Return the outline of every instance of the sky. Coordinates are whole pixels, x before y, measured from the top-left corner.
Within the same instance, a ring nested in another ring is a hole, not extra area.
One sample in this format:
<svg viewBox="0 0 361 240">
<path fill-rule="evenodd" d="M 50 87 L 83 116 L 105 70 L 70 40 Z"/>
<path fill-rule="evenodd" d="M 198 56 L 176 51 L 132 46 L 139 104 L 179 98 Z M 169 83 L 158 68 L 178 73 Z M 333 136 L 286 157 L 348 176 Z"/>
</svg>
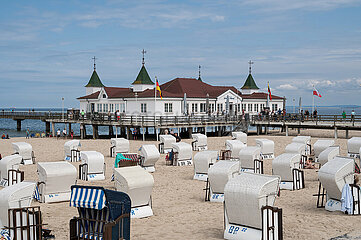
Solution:
<svg viewBox="0 0 361 240">
<path fill-rule="evenodd" d="M 198 77 L 198 65 L 201 65 L 201 74 L 204 82 L 215 85 L 242 87 L 248 74 L 248 61 L 253 60 L 252 74 L 261 91 L 267 91 L 267 82 L 269 82 L 272 94 L 286 97 L 288 105 L 292 105 L 292 99 L 302 98 L 302 104 L 312 105 L 313 84 L 323 97 L 315 99 L 317 105 L 361 105 L 361 0 L 274 0 L 178 1 L 149 0 L 125 1 L 120 0 L 90 1 L 71 0 L 37 1 L 27 1 L 3 1 L 0 10 L 0 107 L 62 107 L 62 97 L 66 107 L 80 107 L 76 98 L 85 95 L 85 87 L 93 71 L 92 56 L 96 56 L 97 71 L 104 85 L 108 86 L 127 87 L 134 81 L 141 67 L 142 49 L 146 49 L 145 59 L 147 71 L 153 80 L 156 75 L 160 84 L 178 77 Z"/>
</svg>

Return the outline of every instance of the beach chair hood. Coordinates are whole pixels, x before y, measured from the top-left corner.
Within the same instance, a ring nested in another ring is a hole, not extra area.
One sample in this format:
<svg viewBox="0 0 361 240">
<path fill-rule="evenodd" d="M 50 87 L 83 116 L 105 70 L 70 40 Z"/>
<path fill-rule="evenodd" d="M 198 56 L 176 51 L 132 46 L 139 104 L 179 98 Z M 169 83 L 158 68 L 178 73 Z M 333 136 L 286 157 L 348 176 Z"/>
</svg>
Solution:
<svg viewBox="0 0 361 240">
<path fill-rule="evenodd" d="M 264 154 L 273 154 L 274 152 L 274 141 L 267 139 L 256 139 L 256 145 L 260 147 L 261 149 L 261 153 Z"/>
<path fill-rule="evenodd" d="M 192 159 L 192 146 L 190 144 L 184 142 L 180 142 L 176 143 L 172 143 L 173 152 L 178 153 L 178 160 L 185 160 Z"/>
<path fill-rule="evenodd" d="M 129 145 L 129 140 L 128 140 L 124 138 L 111 138 L 111 142 L 110 140 L 112 146 L 115 147 L 115 152 L 118 153 L 128 153 L 129 151 L 130 143 Z"/>
<path fill-rule="evenodd" d="M 354 169 L 355 171 L 354 159 L 345 157 L 341 157 L 337 156 L 333 160 L 326 163 L 320 169 L 318 173 L 319 180 L 324 188 L 326 189 L 328 197 L 337 200 L 341 200 L 342 190 L 345 184 L 352 184 L 354 180 Z"/>
<path fill-rule="evenodd" d="M 224 193 L 224 188 L 226 184 L 229 180 L 230 179 L 237 174 L 238 174 L 240 166 L 239 161 L 223 160 L 219 161 L 213 165 L 208 169 L 208 176 L 211 188 L 213 193 Z"/>
<path fill-rule="evenodd" d="M 104 159 L 104 155 L 99 152 L 95 151 L 81 151 L 81 158 L 82 164 L 88 164 L 88 174 L 92 174 L 103 173 L 104 171 L 104 164 L 105 160 Z"/>
<path fill-rule="evenodd" d="M 151 196 L 152 190 L 154 184 L 154 180 L 152 175 L 141 167 L 139 166 L 133 166 L 129 167 L 115 168 L 114 171 L 115 183 L 115 187 L 117 191 L 121 191 L 127 193 L 131 199 L 132 203 L 132 207 L 141 206 L 148 204 Z"/>
<path fill-rule="evenodd" d="M 215 151 L 207 150 L 205 151 L 196 153 L 194 157 L 194 167 L 195 173 L 202 173 L 207 174 L 208 172 L 210 162 L 211 163 L 216 163 L 218 155 L 218 151 Z"/>
<path fill-rule="evenodd" d="M 12 143 L 13 149 L 14 149 L 14 153 L 18 153 L 22 158 L 27 160 L 28 159 L 32 159 L 32 147 L 29 143 L 23 142 L 14 142 L 16 143 Z"/>
<path fill-rule="evenodd" d="M 347 141 L 348 154 L 349 153 L 354 154 L 358 154 L 360 153 L 361 143 L 361 137 L 353 137 Z"/>
<path fill-rule="evenodd" d="M 203 134 L 197 133 L 193 134 L 192 133 L 192 137 L 194 141 L 197 141 L 197 146 L 200 147 L 207 146 L 207 136 Z"/>
<path fill-rule="evenodd" d="M 292 141 L 293 142 L 302 143 L 308 145 L 306 144 L 311 144 L 311 136 L 297 136 L 293 138 Z"/>
<path fill-rule="evenodd" d="M 159 136 L 160 138 L 160 142 L 164 144 L 164 149 L 170 149 L 172 148 L 172 144 L 175 143 L 176 143 L 176 138 L 174 136 L 170 135 L 161 135 Z"/>
<path fill-rule="evenodd" d="M 285 153 L 297 153 L 301 155 L 305 155 L 306 149 L 306 144 L 298 142 L 293 142 L 289 144 L 288 144 L 285 149 Z"/>
<path fill-rule="evenodd" d="M 331 146 L 322 151 L 319 155 L 318 160 L 321 165 L 322 166 L 329 161 L 333 160 L 335 157 L 340 155 L 340 150 L 339 146 Z"/>
<path fill-rule="evenodd" d="M 156 146 L 154 145 L 151 144 L 147 145 L 142 145 L 140 151 L 140 156 L 143 157 L 143 161 L 142 165 L 145 167 L 150 166 L 154 166 L 157 161 L 159 160 L 160 156 L 160 154 Z"/>
<path fill-rule="evenodd" d="M 60 162 L 38 162 L 37 165 L 38 173 L 40 182 L 44 182 L 46 186 L 43 186 L 43 194 L 47 195 L 48 194 L 54 194 L 58 193 L 69 192 L 71 186 L 75 184 L 77 175 L 77 168 L 70 163 L 65 161 Z"/>
<path fill-rule="evenodd" d="M 262 227 L 262 223 L 261 210 L 262 206 L 273 206 L 278 192 L 280 180 L 279 177 L 243 172 L 229 180 L 224 189 L 225 206 L 225 210 L 227 213 L 228 219 L 230 223 L 240 225 L 261 229 Z"/>
<path fill-rule="evenodd" d="M 16 154 L 14 155 L 6 156 L 0 160 L 0 180 L 3 179 L 7 179 L 8 177 L 8 170 L 12 169 L 17 170 L 19 169 L 19 166 L 22 160 L 22 158 L 20 155 Z"/>
<path fill-rule="evenodd" d="M 64 148 L 65 156 L 71 156 L 71 150 L 79 150 L 80 145 L 81 147 L 80 140 L 71 140 L 66 142 L 65 141 Z"/>
<path fill-rule="evenodd" d="M 247 134 L 243 132 L 232 132 L 232 139 L 234 140 L 238 140 L 245 144 L 247 144 Z"/>
<path fill-rule="evenodd" d="M 317 140 L 314 144 L 314 151 L 315 157 L 318 157 L 321 152 L 327 148 L 335 144 L 334 140 L 326 139 L 319 139 L 321 140 Z"/>
<path fill-rule="evenodd" d="M 3 226 L 8 226 L 8 209 L 15 208 L 30 207 L 32 201 L 35 188 L 36 184 L 35 182 L 28 182 L 24 181 L 10 186 L 1 190 L 0 191 L 0 228 L 2 223 Z"/>
<path fill-rule="evenodd" d="M 301 155 L 297 153 L 283 153 L 275 158 L 272 162 L 272 165 L 273 175 L 278 175 L 280 176 L 282 181 L 293 181 L 293 177 L 292 170 L 293 168 L 299 169 L 300 165 Z"/>
<path fill-rule="evenodd" d="M 246 147 L 246 145 L 242 142 L 238 140 L 226 140 L 225 146 L 226 144 L 226 150 L 230 150 L 231 152 L 231 157 L 234 158 L 238 159 L 239 157 L 239 153 L 242 148 Z"/>
<path fill-rule="evenodd" d="M 261 149 L 257 146 L 246 146 L 240 150 L 239 155 L 240 164 L 241 168 L 253 169 L 254 167 L 254 160 L 256 159 L 260 160 Z"/>
</svg>

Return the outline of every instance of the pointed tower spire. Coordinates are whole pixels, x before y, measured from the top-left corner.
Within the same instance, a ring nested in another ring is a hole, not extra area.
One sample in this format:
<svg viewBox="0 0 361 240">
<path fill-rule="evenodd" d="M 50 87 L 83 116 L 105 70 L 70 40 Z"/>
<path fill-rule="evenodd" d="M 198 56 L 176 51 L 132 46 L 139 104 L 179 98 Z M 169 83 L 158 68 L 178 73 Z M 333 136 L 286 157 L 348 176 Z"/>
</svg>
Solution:
<svg viewBox="0 0 361 240">
<path fill-rule="evenodd" d="M 91 77 L 88 83 L 85 87 L 105 87 L 101 81 L 96 71 L 96 62 L 95 62 L 97 58 L 95 56 L 92 58 L 93 62 L 94 69 Z"/>
<path fill-rule="evenodd" d="M 142 66 L 146 65 L 145 64 L 145 54 L 146 52 L 143 48 L 142 53 L 143 57 L 142 58 Z"/>
<path fill-rule="evenodd" d="M 252 70 L 252 64 L 253 64 L 255 63 L 250 60 L 248 63 L 249 63 L 249 74 L 251 74 Z"/>
<path fill-rule="evenodd" d="M 244 90 L 245 93 L 249 93 L 250 94 L 258 90 L 259 89 L 254 80 L 251 73 L 252 71 L 252 64 L 254 64 L 255 63 L 250 60 L 248 63 L 249 65 L 249 74 L 242 88 L 240 89 Z"/>
<path fill-rule="evenodd" d="M 198 80 L 201 81 L 202 81 L 201 76 L 201 65 L 198 66 L 199 74 Z"/>
<path fill-rule="evenodd" d="M 94 62 L 94 72 L 96 69 L 96 60 L 97 58 L 95 56 L 92 58 Z"/>
</svg>

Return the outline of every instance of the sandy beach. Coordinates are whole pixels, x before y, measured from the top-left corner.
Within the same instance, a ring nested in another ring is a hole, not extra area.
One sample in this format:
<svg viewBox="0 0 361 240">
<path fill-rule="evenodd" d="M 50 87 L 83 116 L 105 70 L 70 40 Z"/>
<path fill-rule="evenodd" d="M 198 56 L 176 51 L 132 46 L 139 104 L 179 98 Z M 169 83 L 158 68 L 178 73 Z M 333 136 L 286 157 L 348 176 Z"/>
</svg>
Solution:
<svg viewBox="0 0 361 240">
<path fill-rule="evenodd" d="M 193 180 L 193 166 L 179 167 L 165 166 L 165 155 L 163 153 L 156 165 L 156 171 L 153 175 L 155 182 L 152 195 L 154 216 L 148 218 L 131 220 L 131 239 L 223 239 L 223 203 L 216 203 L 204 202 L 204 182 Z M 317 198 L 311 195 L 317 193 L 318 183 L 316 169 L 305 169 L 306 188 L 298 191 L 292 191 L 282 190 L 280 196 L 276 201 L 275 205 L 283 209 L 283 230 L 285 239 L 328 239 L 359 230 L 361 216 L 349 216 L 339 212 L 328 212 L 324 209 L 316 209 Z M 13 138 L 9 140 L 0 140 L 0 152 L 4 157 L 12 153 L 11 142 L 26 141 L 33 146 L 37 162 L 45 162 L 62 161 L 64 157 L 64 139 L 58 140 L 50 138 L 40 139 Z M 40 205 L 43 216 L 43 222 L 48 224 L 47 228 L 52 229 L 57 239 L 68 239 L 69 229 L 69 220 L 74 216 L 78 216 L 75 208 L 70 207 L 68 202 L 48 204 L 33 202 L 33 206 Z M 78 184 L 85 185 L 97 185 L 114 190 L 114 184 L 110 181 L 114 159 L 109 157 L 110 140 L 81 140 L 82 150 L 95 150 L 100 152 L 105 156 L 107 168 L 105 181 L 87 182 L 78 180 Z M 275 155 L 277 156 L 283 153 L 285 146 L 291 142 L 292 137 L 296 135 L 296 131 L 291 131 L 292 136 L 248 136 L 248 146 L 255 145 L 255 138 L 266 138 L 275 141 Z M 231 137 L 208 137 L 208 149 L 213 150 L 224 149 L 225 140 Z M 37 181 L 36 165 L 29 165 L 19 167 L 25 171 L 25 180 Z M 313 144 L 318 138 L 333 137 L 333 131 L 305 131 L 301 135 L 310 134 L 317 137 L 312 137 Z M 154 141 L 130 141 L 131 152 L 136 152 L 142 144 L 159 144 Z M 340 147 L 343 157 L 347 152 L 347 139 L 340 138 L 335 141 Z M 271 174 L 271 160 L 265 160 L 265 174 Z M 349 136 L 361 136 L 359 132 L 351 132 Z M 191 139 L 185 139 L 184 142 L 190 143 Z M 79 163 L 72 163 L 78 168 Z M 344 137 L 341 132 L 339 137 Z M 357 235 L 361 237 L 361 232 Z"/>
</svg>

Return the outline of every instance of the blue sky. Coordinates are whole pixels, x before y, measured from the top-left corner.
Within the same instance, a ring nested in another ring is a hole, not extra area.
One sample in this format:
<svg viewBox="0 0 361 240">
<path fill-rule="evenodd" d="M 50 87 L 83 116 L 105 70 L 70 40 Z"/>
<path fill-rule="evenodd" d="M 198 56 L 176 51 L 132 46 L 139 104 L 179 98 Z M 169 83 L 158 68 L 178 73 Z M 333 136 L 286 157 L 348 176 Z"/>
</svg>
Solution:
<svg viewBox="0 0 361 240">
<path fill-rule="evenodd" d="M 254 61 L 253 75 L 259 87 L 265 92 L 269 80 L 273 95 L 287 96 L 289 106 L 292 104 L 292 99 L 302 97 L 302 102 L 307 105 L 312 104 L 312 84 L 324 96 L 316 101 L 317 105 L 361 104 L 361 1 L 349 0 L 278 0 L 178 1 L 110 1 L 3 1 L 0 10 L 0 107 L 61 107 L 61 97 L 65 97 L 65 106 L 70 107 L 78 107 L 77 97 L 84 95 L 85 91 L 84 85 L 88 82 L 92 72 L 92 57 L 97 56 L 97 72 L 105 85 L 127 87 L 134 81 L 141 66 L 141 49 L 146 49 L 146 67 L 151 77 L 157 76 L 160 84 L 177 77 L 198 77 L 198 65 L 202 65 L 202 78 L 205 82 L 216 85 L 232 85 L 236 87 L 242 87 L 248 73 L 248 60 Z"/>
</svg>

